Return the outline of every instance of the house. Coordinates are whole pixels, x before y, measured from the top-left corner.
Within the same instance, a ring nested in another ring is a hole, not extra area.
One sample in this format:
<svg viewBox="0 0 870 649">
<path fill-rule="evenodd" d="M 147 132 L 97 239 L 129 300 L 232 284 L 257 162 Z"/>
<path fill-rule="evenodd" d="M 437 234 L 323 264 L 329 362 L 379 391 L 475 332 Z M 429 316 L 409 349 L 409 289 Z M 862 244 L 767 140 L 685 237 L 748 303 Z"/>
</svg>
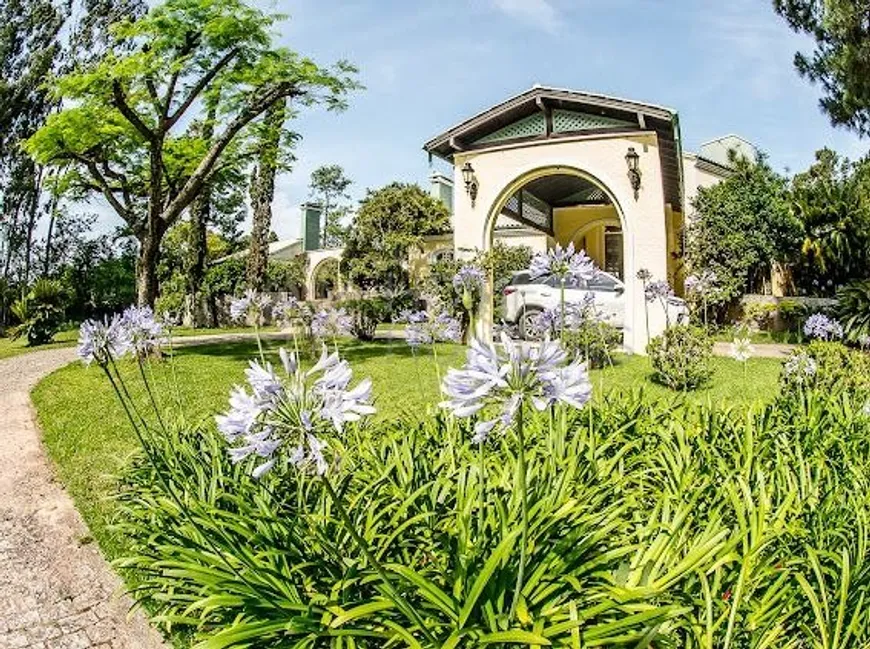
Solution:
<svg viewBox="0 0 870 649">
<path fill-rule="evenodd" d="M 433 190 L 451 209 L 452 234 L 427 242 L 433 257 L 451 252 L 458 258 L 469 258 L 492 247 L 494 240 L 521 242 L 538 250 L 570 243 L 587 252 L 599 267 L 620 277 L 626 283 L 625 348 L 642 353 L 650 336 L 659 334 L 666 325 L 664 313 L 650 305 L 649 315 L 638 270 L 647 269 L 655 279 L 667 279 L 679 294 L 683 284 L 683 239 L 686 223 L 691 220 L 691 203 L 699 188 L 715 184 L 730 174 L 730 151 L 751 158 L 757 154 L 752 144 L 732 134 L 704 144 L 697 154 L 683 152 L 678 113 L 670 108 L 586 92 L 535 86 L 444 131 L 423 145 L 430 157 L 448 162 L 453 173 L 432 175 Z M 492 294 L 484 296 L 477 334 L 485 339 L 492 334 Z"/>
</svg>

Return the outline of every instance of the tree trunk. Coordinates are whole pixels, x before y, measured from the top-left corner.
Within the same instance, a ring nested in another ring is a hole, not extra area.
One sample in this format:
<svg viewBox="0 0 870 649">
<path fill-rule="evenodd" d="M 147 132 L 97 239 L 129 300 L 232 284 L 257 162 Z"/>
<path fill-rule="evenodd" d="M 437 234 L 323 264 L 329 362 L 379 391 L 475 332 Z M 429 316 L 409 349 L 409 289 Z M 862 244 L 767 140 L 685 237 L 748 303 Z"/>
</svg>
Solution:
<svg viewBox="0 0 870 649">
<path fill-rule="evenodd" d="M 34 233 L 39 216 L 39 207 L 42 184 L 42 175 L 43 171 L 42 167 L 38 167 L 35 174 L 28 207 L 27 222 L 25 240 L 25 250 L 24 261 L 23 282 L 25 287 L 29 285 L 32 262 L 32 253 Z"/>
<path fill-rule="evenodd" d="M 207 325 L 207 309 L 202 292 L 207 256 L 207 226 L 211 219 L 212 195 L 212 182 L 208 181 L 203 184 L 200 195 L 191 203 L 190 216 L 188 271 L 188 281 L 186 305 L 185 324 L 195 328 Z M 216 119 L 217 101 L 210 103 L 207 113 L 206 120 L 202 127 L 202 138 L 210 147 L 214 136 L 214 124 Z"/>
<path fill-rule="evenodd" d="M 157 266 L 159 259 L 160 247 L 165 228 L 159 225 L 163 221 L 158 221 L 154 228 L 147 231 L 140 239 L 140 248 L 137 266 L 137 301 L 139 306 L 149 306 L 153 308 L 158 294 Z"/>
<path fill-rule="evenodd" d="M 49 221 L 46 236 L 43 269 L 43 275 L 48 276 L 51 269 L 51 263 L 53 236 L 59 198 L 59 192 L 54 192 L 49 210 Z"/>
<path fill-rule="evenodd" d="M 281 131 L 285 118 L 285 100 L 280 100 L 269 108 L 264 117 L 264 130 L 258 149 L 258 162 L 252 173 L 250 194 L 253 213 L 250 246 L 247 269 L 247 279 L 250 289 L 261 291 L 265 284 L 268 255 L 268 241 L 271 225 L 275 178 L 277 170 Z"/>
</svg>

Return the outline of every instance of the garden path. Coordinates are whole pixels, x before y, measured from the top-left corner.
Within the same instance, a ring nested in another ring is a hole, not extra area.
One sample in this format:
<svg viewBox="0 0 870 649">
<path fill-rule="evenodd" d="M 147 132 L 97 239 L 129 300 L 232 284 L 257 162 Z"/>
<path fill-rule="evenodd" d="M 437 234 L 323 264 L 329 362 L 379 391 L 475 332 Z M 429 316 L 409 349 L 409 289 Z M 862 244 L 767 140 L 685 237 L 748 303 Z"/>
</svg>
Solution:
<svg viewBox="0 0 870 649">
<path fill-rule="evenodd" d="M 132 601 L 121 593 L 121 583 L 94 543 L 88 543 L 88 531 L 72 501 L 57 479 L 42 444 L 29 397 L 30 390 L 44 375 L 76 359 L 75 349 L 67 348 L 33 352 L 0 361 L 0 649 L 157 649 L 164 646 L 158 633 L 150 628 L 142 612 L 129 613 Z"/>
<path fill-rule="evenodd" d="M 758 344 L 753 344 L 753 356 L 767 358 L 787 358 L 794 350 L 798 349 L 798 345 L 783 343 L 760 343 Z M 727 342 L 715 342 L 713 352 L 715 356 L 731 356 L 731 343 Z"/>
</svg>

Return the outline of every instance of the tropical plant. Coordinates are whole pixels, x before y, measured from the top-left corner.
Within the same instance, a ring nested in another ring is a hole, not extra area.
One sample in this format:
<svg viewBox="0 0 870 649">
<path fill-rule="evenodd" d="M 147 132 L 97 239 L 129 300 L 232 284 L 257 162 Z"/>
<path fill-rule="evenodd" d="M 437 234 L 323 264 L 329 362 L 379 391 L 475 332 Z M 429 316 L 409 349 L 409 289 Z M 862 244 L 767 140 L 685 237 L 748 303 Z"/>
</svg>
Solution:
<svg viewBox="0 0 870 649">
<path fill-rule="evenodd" d="M 711 362 L 713 341 L 703 329 L 687 325 L 675 325 L 668 328 L 660 335 L 652 339 L 649 343 L 647 349 L 654 372 L 654 379 L 674 390 L 691 390 L 699 387 L 708 381 L 712 374 Z"/>
<path fill-rule="evenodd" d="M 857 343 L 867 339 L 870 335 L 870 280 L 863 280 L 849 283 L 837 293 L 837 299 L 836 314 L 843 327 L 847 340 Z"/>
<path fill-rule="evenodd" d="M 19 324 L 11 328 L 9 332 L 12 338 L 25 337 L 29 345 L 33 346 L 50 342 L 64 321 L 65 306 L 67 295 L 61 283 L 55 280 L 38 279 L 27 294 L 12 304 L 11 309 L 14 316 L 19 319 Z"/>
</svg>

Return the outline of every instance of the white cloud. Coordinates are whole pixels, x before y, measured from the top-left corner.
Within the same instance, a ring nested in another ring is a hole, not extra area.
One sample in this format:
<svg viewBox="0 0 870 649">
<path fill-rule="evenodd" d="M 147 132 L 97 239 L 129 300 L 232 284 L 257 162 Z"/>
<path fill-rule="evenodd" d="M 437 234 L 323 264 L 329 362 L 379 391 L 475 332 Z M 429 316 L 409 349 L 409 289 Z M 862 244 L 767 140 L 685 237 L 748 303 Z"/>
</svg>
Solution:
<svg viewBox="0 0 870 649">
<path fill-rule="evenodd" d="M 528 22 L 545 31 L 552 33 L 557 31 L 561 21 L 556 9 L 549 0 L 491 0 L 492 7 L 512 17 Z"/>
</svg>

